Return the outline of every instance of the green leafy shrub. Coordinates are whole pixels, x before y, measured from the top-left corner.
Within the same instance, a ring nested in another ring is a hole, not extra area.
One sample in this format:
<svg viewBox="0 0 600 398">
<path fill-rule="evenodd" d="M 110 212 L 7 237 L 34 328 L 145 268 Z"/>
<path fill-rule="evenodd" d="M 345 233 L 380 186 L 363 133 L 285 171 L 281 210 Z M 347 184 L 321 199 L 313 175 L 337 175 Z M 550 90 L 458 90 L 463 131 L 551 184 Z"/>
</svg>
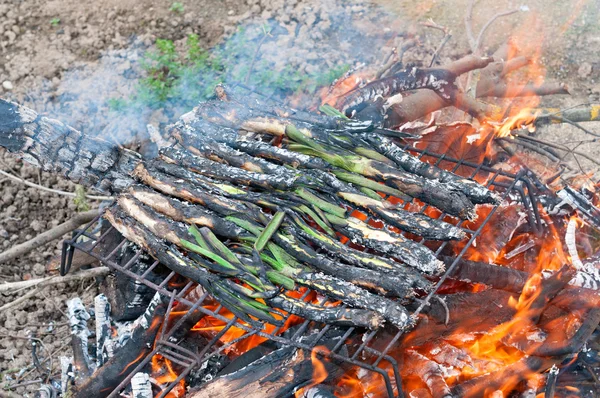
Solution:
<svg viewBox="0 0 600 398">
<path fill-rule="evenodd" d="M 180 14 L 184 12 L 184 6 L 182 3 L 178 2 L 173 2 L 170 8 L 168 9 L 172 12 L 178 13 Z"/>
<path fill-rule="evenodd" d="M 350 66 L 344 65 L 313 73 L 302 73 L 294 66 L 288 65 L 279 71 L 275 71 L 270 63 L 256 56 L 257 43 L 248 41 L 245 29 L 239 29 L 236 35 L 224 44 L 209 51 L 201 47 L 198 36 L 192 33 L 188 36 L 183 51 L 178 52 L 172 40 L 158 39 L 153 50 L 147 52 L 140 63 L 146 76 L 140 80 L 134 96 L 127 101 L 120 99 L 111 99 L 108 104 L 111 110 L 120 111 L 130 106 L 140 106 L 153 108 L 174 106 L 190 108 L 212 96 L 216 85 L 225 82 L 246 82 L 251 86 L 259 87 L 263 93 L 277 93 L 282 96 L 304 92 L 312 95 L 319 87 L 328 85 L 347 71 Z M 263 34 L 269 34 L 265 28 Z M 248 73 L 252 65 L 252 73 Z"/>
</svg>

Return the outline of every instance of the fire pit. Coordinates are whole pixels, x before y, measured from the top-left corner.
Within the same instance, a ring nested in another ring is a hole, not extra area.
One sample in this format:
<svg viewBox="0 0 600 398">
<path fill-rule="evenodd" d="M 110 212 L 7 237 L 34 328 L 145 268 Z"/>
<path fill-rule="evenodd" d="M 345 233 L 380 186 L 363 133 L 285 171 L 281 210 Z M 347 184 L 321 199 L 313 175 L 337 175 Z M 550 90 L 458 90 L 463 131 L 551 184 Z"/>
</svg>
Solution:
<svg viewBox="0 0 600 398">
<path fill-rule="evenodd" d="M 532 62 L 516 55 L 510 43 L 491 57 L 479 57 L 478 38 L 472 54 L 441 68 L 388 68 L 371 81 L 346 87 L 360 79 L 351 73 L 323 93 L 323 105 L 317 110 L 297 110 L 242 84 L 216 87 L 214 99 L 200 104 L 163 132 L 149 131 L 159 157 L 143 159 L 139 154 L 92 137 L 9 101 L 0 101 L 0 144 L 40 167 L 62 173 L 72 180 L 116 196 L 114 201 L 64 243 L 59 274 L 68 275 L 76 255 L 94 259 L 111 269 L 91 312 L 78 297 L 68 301 L 72 356 L 61 356 L 61 383 L 49 384 L 38 395 L 49 396 L 59 388 L 64 396 L 200 397 L 224 396 L 279 397 L 409 397 L 594 396 L 597 379 L 600 270 L 600 212 L 595 188 L 587 178 L 560 180 L 563 171 L 520 156 L 509 136 L 538 155 L 557 156 L 524 132 L 557 117 L 555 111 L 538 107 L 539 96 L 569 92 L 564 84 L 511 82 L 506 76 Z M 596 105 L 558 116 L 567 121 L 598 119 Z M 474 70 L 481 74 L 473 97 L 467 94 Z M 421 117 L 440 109 L 442 115 L 427 121 Z M 481 102 L 488 97 L 509 98 L 507 102 Z"/>
</svg>

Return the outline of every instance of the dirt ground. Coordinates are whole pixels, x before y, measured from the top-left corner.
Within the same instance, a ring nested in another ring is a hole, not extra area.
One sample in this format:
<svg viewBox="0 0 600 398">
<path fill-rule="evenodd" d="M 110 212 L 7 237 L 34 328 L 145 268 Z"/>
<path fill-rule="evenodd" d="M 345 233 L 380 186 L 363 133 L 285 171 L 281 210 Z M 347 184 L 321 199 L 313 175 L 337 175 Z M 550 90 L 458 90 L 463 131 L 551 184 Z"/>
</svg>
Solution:
<svg viewBox="0 0 600 398">
<path fill-rule="evenodd" d="M 430 18 L 452 30 L 453 37 L 442 52 L 442 61 L 468 53 L 468 46 L 463 21 L 469 0 L 429 0 L 416 2 L 408 0 L 345 1 L 341 0 L 220 0 L 182 1 L 183 12 L 174 12 L 170 1 L 118 0 L 0 0 L 0 96 L 15 100 L 39 111 L 54 115 L 82 130 L 111 124 L 104 109 L 107 97 L 130 94 L 139 71 L 138 58 L 160 37 L 182 42 L 189 33 L 198 33 L 202 45 L 209 48 L 235 32 L 238 24 L 273 20 L 285 28 L 301 47 L 298 63 L 307 69 L 316 65 L 305 60 L 323 57 L 316 49 L 331 51 L 331 47 L 321 47 L 338 28 L 330 15 L 347 13 L 357 26 L 384 31 L 421 31 L 424 46 L 435 47 L 441 38 L 441 32 L 419 28 L 417 24 Z M 537 37 L 544 36 L 542 60 L 548 69 L 548 78 L 568 83 L 572 96 L 545 100 L 548 105 L 566 107 L 581 103 L 598 102 L 600 97 L 600 31 L 599 18 L 600 0 L 550 2 L 542 0 L 532 0 L 516 15 L 499 19 L 485 35 L 483 50 L 487 52 L 506 40 L 508 34 L 521 31 Z M 35 297 L 8 310 L 1 308 L 24 293 L 0 296 L 0 384 L 9 385 L 18 381 L 37 380 L 41 376 L 32 368 L 31 343 L 26 337 L 34 332 L 52 355 L 55 375 L 59 356 L 64 353 L 68 330 L 65 312 L 67 299 L 79 295 L 89 305 L 97 291 L 96 282 L 42 289 Z M 0 176 L 0 252 L 69 219 L 77 209 L 72 199 L 30 188 Z M 60 242 L 56 240 L 14 261 L 0 265 L 0 283 L 43 277 L 46 273 L 46 263 L 60 252 Z M 0 169 L 48 187 L 73 193 L 74 184 L 24 164 L 0 149 Z M 509 0 L 492 1 L 480 0 L 473 11 L 473 25 L 476 33 L 497 12 L 520 7 L 522 3 Z M 543 128 L 536 134 L 550 141 L 565 142 L 592 138 L 569 126 L 560 125 Z M 361 45 L 357 42 L 355 46 L 365 53 L 364 59 L 381 60 L 386 56 L 384 46 Z M 600 156 L 600 145 L 595 141 L 578 148 L 598 160 Z M 353 51 L 344 44 L 332 58 L 324 61 L 334 64 Z M 387 13 L 388 25 L 371 24 L 370 16 Z M 159 112 L 148 116 L 151 123 L 163 123 L 169 118 Z M 12 390 L 20 394 L 33 392 L 40 384 L 33 384 Z M 588 171 L 593 171 L 595 165 L 583 162 Z M 282 46 L 290 40 L 284 37 L 276 45 Z M 538 26 L 531 21 L 534 16 L 540 21 Z M 589 129 L 600 129 L 592 124 Z"/>
</svg>

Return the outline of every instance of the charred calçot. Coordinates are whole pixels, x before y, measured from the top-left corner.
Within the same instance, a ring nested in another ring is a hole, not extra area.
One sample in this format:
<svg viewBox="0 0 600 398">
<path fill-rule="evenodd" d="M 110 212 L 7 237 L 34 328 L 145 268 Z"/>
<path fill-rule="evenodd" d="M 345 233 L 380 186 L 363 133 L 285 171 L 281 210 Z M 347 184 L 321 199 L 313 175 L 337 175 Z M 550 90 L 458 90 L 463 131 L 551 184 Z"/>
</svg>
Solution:
<svg viewBox="0 0 600 398">
<path fill-rule="evenodd" d="M 127 151 L 116 151 L 97 167 L 96 159 L 106 159 L 106 155 L 96 154 L 87 147 L 104 148 L 105 142 L 82 139 L 83 147 L 65 147 L 57 137 L 65 131 L 78 139 L 82 135 L 54 121 L 39 117 L 29 110 L 5 102 L 3 110 L 11 118 L 10 137 L 4 136 L 5 146 L 25 157 L 33 153 L 44 153 L 43 146 L 28 143 L 41 137 L 44 144 L 59 155 L 59 160 L 49 156 L 45 168 L 61 171 L 72 178 L 71 166 L 88 165 L 91 170 L 81 169 L 79 181 L 100 188 L 121 192 L 116 205 L 105 216 L 125 237 L 143 248 L 169 268 L 198 283 L 241 319 L 253 324 L 258 320 L 277 324 L 276 312 L 282 310 L 323 322 L 377 329 L 386 321 L 402 330 L 411 326 L 412 320 L 404 306 L 388 297 L 410 301 L 417 291 L 427 291 L 431 284 L 423 275 L 443 273 L 444 265 L 429 248 L 388 229 L 378 229 L 353 216 L 352 209 L 359 209 L 386 224 L 428 239 L 443 240 L 464 239 L 465 233 L 451 224 L 403 210 L 380 196 L 378 191 L 407 200 L 417 198 L 461 218 L 473 218 L 475 203 L 491 203 L 497 198 L 486 188 L 425 164 L 386 141 L 371 140 L 363 127 L 344 120 L 260 102 L 256 97 L 236 98 L 219 86 L 217 91 L 220 99 L 199 105 L 169 129 L 178 145 L 161 149 L 157 160 L 140 161 Z M 390 92 L 425 86 L 448 93 L 451 77 L 437 71 L 416 71 L 406 74 L 406 83 L 400 83 L 398 74 Z M 279 294 L 281 286 L 292 290 L 295 286 L 305 286 L 348 304 L 351 308 L 325 309 Z M 369 253 L 346 247 L 339 240 L 339 234 L 375 252 Z M 284 139 L 281 148 L 260 140 L 274 136 Z M 61 160 L 63 155 L 75 159 L 70 164 Z M 114 180 L 114 185 L 109 187 L 101 177 Z M 229 240 L 227 247 L 221 241 Z"/>
</svg>

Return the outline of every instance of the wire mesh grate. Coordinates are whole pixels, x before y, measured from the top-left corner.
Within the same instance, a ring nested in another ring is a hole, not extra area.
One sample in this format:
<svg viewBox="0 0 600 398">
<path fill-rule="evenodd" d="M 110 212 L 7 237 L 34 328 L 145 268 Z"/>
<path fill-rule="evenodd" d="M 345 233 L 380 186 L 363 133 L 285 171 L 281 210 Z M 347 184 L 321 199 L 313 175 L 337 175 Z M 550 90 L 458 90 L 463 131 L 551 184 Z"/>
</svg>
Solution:
<svg viewBox="0 0 600 398">
<path fill-rule="evenodd" d="M 100 234 L 99 224 L 104 221 L 98 217 L 81 229 L 74 231 L 72 238 L 63 242 L 63 251 L 60 274 L 65 275 L 69 270 L 75 249 L 80 250 L 95 258 L 115 271 L 135 280 L 170 299 L 164 325 L 152 351 L 109 396 L 114 397 L 128 384 L 133 374 L 144 369 L 155 355 L 159 354 L 177 364 L 181 367 L 178 377 L 165 388 L 160 396 L 164 396 L 192 371 L 210 358 L 223 353 L 235 345 L 253 336 L 261 337 L 283 345 L 310 351 L 320 344 L 331 326 L 306 320 L 295 326 L 295 333 L 291 336 L 282 336 L 280 327 L 273 325 L 270 332 L 246 324 L 234 316 L 230 318 L 222 313 L 224 307 L 218 306 L 212 310 L 207 304 L 210 298 L 206 293 L 193 302 L 186 297 L 195 284 L 189 281 L 179 290 L 170 283 L 178 275 L 171 271 L 159 282 L 148 277 L 160 264 L 156 261 L 140 273 L 135 272 L 132 267 L 144 252 L 139 251 L 125 264 L 119 264 L 117 254 L 127 242 L 123 237 L 108 254 L 95 250 L 107 237 L 116 232 L 112 226 Z M 363 334 L 361 344 L 351 354 L 342 350 L 348 338 L 362 332 L 356 328 L 348 327 L 341 340 L 324 356 L 377 374 L 383 379 L 389 397 L 401 395 L 401 380 L 398 362 L 388 354 L 404 333 L 398 332 L 391 337 L 383 349 L 375 349 L 372 344 L 381 331 L 370 331 Z M 518 201 L 525 207 L 529 223 L 534 231 L 541 225 L 533 186 L 525 173 L 512 174 L 482 163 L 478 164 L 413 148 L 408 145 L 403 148 L 421 157 L 434 158 L 436 166 L 442 162 L 453 163 L 453 172 L 460 167 L 472 169 L 471 179 L 483 172 L 488 174 L 486 186 L 501 194 L 502 201 L 507 200 Z M 199 352 L 193 352 L 171 341 L 175 332 L 182 328 L 188 318 L 198 311 L 223 323 L 223 327 Z M 494 205 L 475 231 L 463 226 L 463 222 L 453 218 L 453 223 L 469 234 L 470 238 L 448 269 L 453 269 L 473 244 L 500 205 Z M 189 309 L 174 322 L 170 322 L 174 302 L 186 305 Z M 242 334 L 226 343 L 218 340 L 232 328 L 237 328 Z M 448 242 L 439 243 L 420 239 L 420 243 L 433 245 L 438 256 L 442 253 Z M 434 295 L 444 279 L 436 284 L 435 288 L 423 301 L 417 311 L 417 315 Z M 307 332 L 321 330 L 315 335 L 307 341 Z M 311 291 L 307 289 L 299 299 L 306 300 Z M 325 296 L 318 305 L 323 306 L 328 300 Z M 448 220 L 447 214 L 441 214 L 438 218 Z M 286 323 L 291 315 L 287 314 L 282 321 Z M 421 214 L 428 209 L 426 205 L 420 209 Z"/>
</svg>

